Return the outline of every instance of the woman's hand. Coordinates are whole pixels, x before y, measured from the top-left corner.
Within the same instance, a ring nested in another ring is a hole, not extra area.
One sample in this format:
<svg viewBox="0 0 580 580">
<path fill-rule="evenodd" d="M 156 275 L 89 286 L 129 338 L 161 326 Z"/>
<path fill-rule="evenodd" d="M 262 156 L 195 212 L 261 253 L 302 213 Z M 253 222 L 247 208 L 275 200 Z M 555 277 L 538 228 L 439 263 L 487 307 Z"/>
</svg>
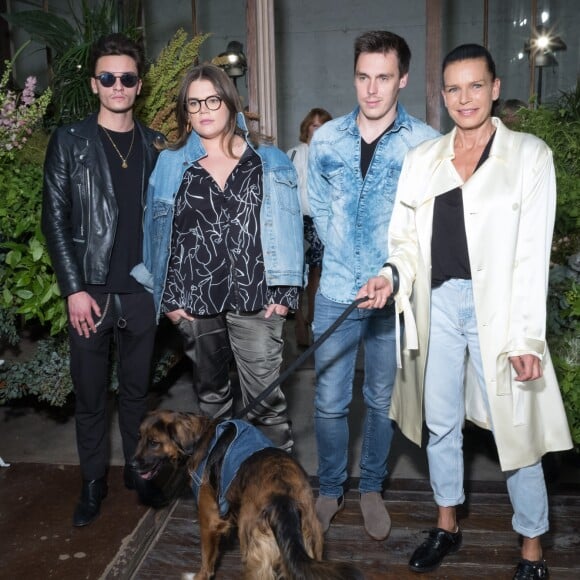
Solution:
<svg viewBox="0 0 580 580">
<path fill-rule="evenodd" d="M 523 382 L 535 380 L 542 377 L 542 370 L 540 358 L 532 354 L 526 354 L 524 355 L 510 357 L 509 359 L 516 373 L 515 380 Z"/>
<path fill-rule="evenodd" d="M 181 319 L 185 319 L 191 321 L 195 320 L 195 318 L 187 313 L 184 309 L 178 309 L 173 311 L 164 313 L 167 317 L 175 325 L 179 323 Z"/>
<path fill-rule="evenodd" d="M 288 307 L 280 304 L 269 304 L 266 308 L 265 318 L 269 318 L 274 313 L 284 317 L 288 314 Z"/>
<path fill-rule="evenodd" d="M 368 296 L 368 300 L 358 305 L 359 308 L 368 309 L 379 309 L 384 307 L 392 293 L 392 287 L 390 281 L 386 278 L 382 276 L 377 276 L 369 279 L 361 288 L 358 292 L 355 298 L 358 299 Z"/>
</svg>

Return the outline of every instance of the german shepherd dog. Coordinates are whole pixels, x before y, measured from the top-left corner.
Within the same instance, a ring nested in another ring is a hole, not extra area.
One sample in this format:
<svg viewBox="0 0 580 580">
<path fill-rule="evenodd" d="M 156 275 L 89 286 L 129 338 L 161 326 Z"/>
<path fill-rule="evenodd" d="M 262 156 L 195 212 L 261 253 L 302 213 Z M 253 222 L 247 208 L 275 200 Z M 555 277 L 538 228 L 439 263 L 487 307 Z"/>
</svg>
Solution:
<svg viewBox="0 0 580 580">
<path fill-rule="evenodd" d="M 177 469 L 187 468 L 197 498 L 201 540 L 201 569 L 195 576 L 196 580 L 208 580 L 213 577 L 221 538 L 237 526 L 245 580 L 364 580 L 363 574 L 351 564 L 322 561 L 323 535 L 315 512 L 313 494 L 306 474 L 298 462 L 287 453 L 276 448 L 254 427 L 242 421 L 219 421 L 189 413 L 160 410 L 149 414 L 142 423 L 135 462 L 142 478 L 149 481 L 169 462 Z M 237 464 L 231 468 L 230 460 Z M 251 441 L 259 441 L 256 447 Z"/>
</svg>

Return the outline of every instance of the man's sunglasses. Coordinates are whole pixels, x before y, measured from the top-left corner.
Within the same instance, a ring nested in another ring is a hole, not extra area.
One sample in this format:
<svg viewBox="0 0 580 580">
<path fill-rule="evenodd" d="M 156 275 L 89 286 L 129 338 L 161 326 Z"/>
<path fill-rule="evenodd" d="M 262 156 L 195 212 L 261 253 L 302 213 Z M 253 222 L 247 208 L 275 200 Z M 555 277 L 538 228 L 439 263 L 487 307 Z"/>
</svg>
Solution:
<svg viewBox="0 0 580 580">
<path fill-rule="evenodd" d="M 131 73 L 114 74 L 109 72 L 105 72 L 95 76 L 99 81 L 103 87 L 108 88 L 112 87 L 116 83 L 116 79 L 120 79 L 121 82 L 124 87 L 129 88 L 135 87 L 137 85 L 139 78 L 137 74 Z"/>
</svg>

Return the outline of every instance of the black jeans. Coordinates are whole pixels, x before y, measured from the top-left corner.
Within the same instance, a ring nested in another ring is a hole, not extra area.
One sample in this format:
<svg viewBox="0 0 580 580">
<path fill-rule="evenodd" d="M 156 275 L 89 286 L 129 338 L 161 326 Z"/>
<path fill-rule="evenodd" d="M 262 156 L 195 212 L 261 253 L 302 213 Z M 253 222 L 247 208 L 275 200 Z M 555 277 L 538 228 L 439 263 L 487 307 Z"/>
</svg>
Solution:
<svg viewBox="0 0 580 580">
<path fill-rule="evenodd" d="M 92 480 L 105 476 L 108 467 L 110 447 L 108 435 L 109 422 L 107 412 L 112 340 L 116 342 L 119 386 L 117 399 L 118 403 L 119 424 L 125 461 L 130 461 L 136 449 L 140 424 L 147 410 L 147 395 L 151 378 L 151 364 L 156 332 L 156 322 L 153 298 L 150 292 L 110 295 L 108 308 L 105 313 L 107 294 L 93 296 L 101 308 L 103 315 L 96 332 L 87 338 L 81 336 L 69 325 L 70 353 L 70 366 L 76 400 L 75 411 L 77 446 L 83 479 Z"/>
</svg>

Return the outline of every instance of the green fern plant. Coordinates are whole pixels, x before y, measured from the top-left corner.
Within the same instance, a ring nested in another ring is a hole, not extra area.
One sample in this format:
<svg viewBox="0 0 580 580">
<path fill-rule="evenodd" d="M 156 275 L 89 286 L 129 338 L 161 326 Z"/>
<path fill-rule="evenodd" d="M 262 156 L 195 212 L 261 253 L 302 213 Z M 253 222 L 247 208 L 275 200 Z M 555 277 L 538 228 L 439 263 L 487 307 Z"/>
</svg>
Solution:
<svg viewBox="0 0 580 580">
<path fill-rule="evenodd" d="M 189 40 L 187 34 L 183 29 L 179 29 L 168 44 L 161 52 L 156 61 L 152 63 L 143 80 L 143 90 L 136 106 L 136 114 L 144 123 L 164 134 L 170 142 L 175 138 L 176 126 L 174 111 L 179 86 L 185 72 L 188 68 L 197 62 L 199 48 L 209 35 L 205 34 L 199 35 Z"/>
</svg>

